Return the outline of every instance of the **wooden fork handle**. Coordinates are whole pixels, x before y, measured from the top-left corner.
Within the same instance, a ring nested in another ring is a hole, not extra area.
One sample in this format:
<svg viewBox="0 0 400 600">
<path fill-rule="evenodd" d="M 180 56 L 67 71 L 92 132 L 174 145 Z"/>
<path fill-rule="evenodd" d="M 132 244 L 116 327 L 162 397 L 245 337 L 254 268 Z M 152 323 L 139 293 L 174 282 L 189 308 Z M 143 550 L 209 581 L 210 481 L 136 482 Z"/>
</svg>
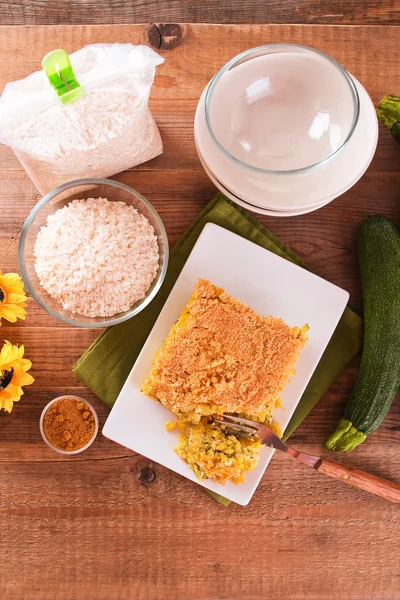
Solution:
<svg viewBox="0 0 400 600">
<path fill-rule="evenodd" d="M 400 503 L 400 485 L 365 472 L 344 466 L 322 458 L 314 467 L 317 471 L 348 484 L 352 486 L 382 497 L 392 502 Z"/>
</svg>

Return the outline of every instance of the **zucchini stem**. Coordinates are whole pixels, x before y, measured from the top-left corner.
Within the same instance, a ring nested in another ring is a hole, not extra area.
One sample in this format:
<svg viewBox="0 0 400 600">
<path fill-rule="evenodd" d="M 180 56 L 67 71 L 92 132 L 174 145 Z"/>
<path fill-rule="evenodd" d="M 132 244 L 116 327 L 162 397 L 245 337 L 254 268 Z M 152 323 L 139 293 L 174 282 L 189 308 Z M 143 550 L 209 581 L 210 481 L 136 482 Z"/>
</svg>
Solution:
<svg viewBox="0 0 400 600">
<path fill-rule="evenodd" d="M 355 428 L 349 420 L 341 418 L 336 429 L 325 441 L 323 445 L 325 449 L 332 451 L 337 451 L 348 452 L 353 450 L 357 446 L 364 441 L 367 436 L 363 433 Z"/>
</svg>

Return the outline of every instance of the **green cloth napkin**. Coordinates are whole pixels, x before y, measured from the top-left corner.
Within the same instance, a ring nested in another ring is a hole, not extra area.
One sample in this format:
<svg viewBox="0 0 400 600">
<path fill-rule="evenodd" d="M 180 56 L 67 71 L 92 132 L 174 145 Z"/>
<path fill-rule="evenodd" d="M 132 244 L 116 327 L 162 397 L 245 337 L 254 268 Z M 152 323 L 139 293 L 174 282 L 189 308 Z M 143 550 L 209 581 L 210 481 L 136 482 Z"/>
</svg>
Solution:
<svg viewBox="0 0 400 600">
<path fill-rule="evenodd" d="M 93 343 L 73 367 L 73 372 L 104 402 L 111 408 L 114 403 L 166 300 L 205 224 L 209 222 L 219 225 L 307 269 L 302 260 L 298 257 L 259 222 L 243 209 L 233 204 L 219 192 L 183 235 L 171 251 L 168 269 L 163 285 L 155 298 L 140 314 L 125 322 L 105 330 Z M 363 328 L 361 318 L 347 307 L 309 383 L 283 436 L 285 440 L 291 435 L 360 349 L 362 344 Z M 228 500 L 210 491 L 210 494 L 223 504 L 229 504 Z"/>
</svg>

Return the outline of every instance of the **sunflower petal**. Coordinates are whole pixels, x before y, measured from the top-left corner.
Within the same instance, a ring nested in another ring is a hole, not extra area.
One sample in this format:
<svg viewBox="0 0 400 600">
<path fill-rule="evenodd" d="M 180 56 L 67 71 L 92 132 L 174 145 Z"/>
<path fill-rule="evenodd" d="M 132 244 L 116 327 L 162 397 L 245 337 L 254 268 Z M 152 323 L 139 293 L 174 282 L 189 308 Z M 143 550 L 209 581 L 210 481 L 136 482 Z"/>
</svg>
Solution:
<svg viewBox="0 0 400 600">
<path fill-rule="evenodd" d="M 5 342 L 0 352 L 0 368 L 4 368 L 4 366 L 12 360 L 12 348 L 9 342 L 5 341 Z"/>
<path fill-rule="evenodd" d="M 14 400 L 10 398 L 10 399 L 5 400 L 4 403 L 5 410 L 10 413 L 12 411 L 13 405 Z"/>
<path fill-rule="evenodd" d="M 24 393 L 22 387 L 16 385 L 17 390 L 16 391 L 10 398 L 14 401 L 18 401 Z"/>
<path fill-rule="evenodd" d="M 8 273 L 2 276 L 4 282 L 8 282 L 10 284 L 19 283 L 22 281 L 21 280 L 20 276 L 16 273 Z"/>
<path fill-rule="evenodd" d="M 24 374 L 17 377 L 15 382 L 14 380 L 14 376 L 12 382 L 17 385 L 21 386 L 25 385 L 29 385 L 33 383 L 34 382 L 34 378 L 29 374 L 28 373 L 24 373 Z"/>
<path fill-rule="evenodd" d="M 7 295 L 7 303 L 11 303 L 15 304 L 24 303 L 27 301 L 25 294 L 21 293 L 12 292 Z"/>
<path fill-rule="evenodd" d="M 2 401 L 11 397 L 11 395 L 6 389 L 4 390 L 0 390 L 0 401 Z"/>
<path fill-rule="evenodd" d="M 18 396 L 19 392 L 19 386 L 14 384 L 12 381 L 6 388 L 12 398 Z"/>
<path fill-rule="evenodd" d="M 4 318 L 7 320 L 11 322 L 15 322 L 17 319 L 17 317 L 14 312 L 10 307 L 9 309 L 9 305 L 0 305 L 0 318 Z"/>
<path fill-rule="evenodd" d="M 25 313 L 24 307 L 24 303 L 18 303 L 6 302 L 8 303 L 3 303 L 2 307 L 6 307 L 11 310 L 17 313 Z"/>
<path fill-rule="evenodd" d="M 11 322 L 15 322 L 18 318 L 25 319 L 26 312 L 23 307 L 16 304 L 6 303 L 8 304 L 0 304 L 0 318 L 3 317 Z"/>
<path fill-rule="evenodd" d="M 23 308 L 17 307 L 20 309 L 16 311 L 15 310 L 15 314 L 17 318 L 21 320 L 25 320 L 26 318 L 26 312 Z"/>
</svg>

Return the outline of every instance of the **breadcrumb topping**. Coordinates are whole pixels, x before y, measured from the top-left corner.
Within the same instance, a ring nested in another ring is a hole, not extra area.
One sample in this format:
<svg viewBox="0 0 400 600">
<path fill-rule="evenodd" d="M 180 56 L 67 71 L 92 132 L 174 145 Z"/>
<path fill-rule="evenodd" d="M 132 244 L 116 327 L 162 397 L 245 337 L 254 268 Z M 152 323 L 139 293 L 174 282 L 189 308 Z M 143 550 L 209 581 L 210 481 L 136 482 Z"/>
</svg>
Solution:
<svg viewBox="0 0 400 600">
<path fill-rule="evenodd" d="M 278 318 L 259 316 L 248 307 L 208 281 L 201 279 L 197 283 L 193 294 L 177 322 L 173 327 L 154 360 L 153 366 L 143 385 L 143 392 L 153 398 L 158 400 L 177 415 L 195 423 L 201 416 L 234 412 L 245 413 L 254 417 L 263 415 L 267 407 L 274 408 L 280 392 L 293 372 L 294 364 L 307 339 L 305 331 L 297 327 L 291 328 Z"/>
</svg>

